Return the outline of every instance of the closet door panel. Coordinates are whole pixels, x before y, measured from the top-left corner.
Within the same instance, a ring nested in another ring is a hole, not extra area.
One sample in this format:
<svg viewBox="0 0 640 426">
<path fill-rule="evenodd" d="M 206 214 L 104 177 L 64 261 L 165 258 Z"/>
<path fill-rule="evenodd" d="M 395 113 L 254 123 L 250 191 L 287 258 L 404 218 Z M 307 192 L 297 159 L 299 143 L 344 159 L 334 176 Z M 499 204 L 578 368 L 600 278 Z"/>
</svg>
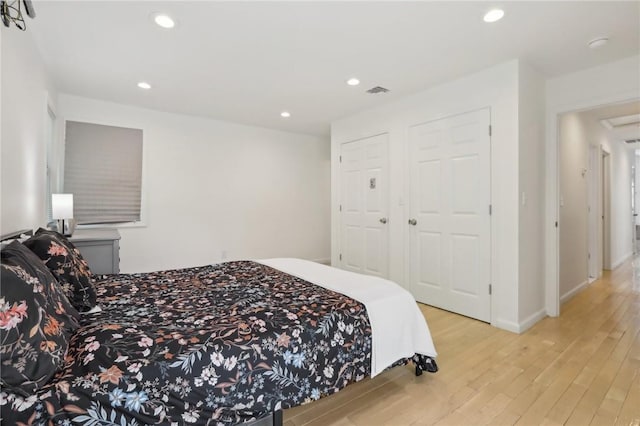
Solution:
<svg viewBox="0 0 640 426">
<path fill-rule="evenodd" d="M 490 114 L 489 108 L 416 125 L 409 128 L 410 205 L 409 226 L 410 244 L 410 287 L 418 301 L 485 321 L 490 321 L 491 300 L 489 295 L 490 273 L 490 138 L 489 134 Z"/>
<path fill-rule="evenodd" d="M 383 134 L 342 144 L 340 157 L 341 201 L 340 264 L 342 268 L 357 272 L 384 277 L 388 277 L 388 220 L 389 202 L 388 167 L 388 134 Z"/>
</svg>

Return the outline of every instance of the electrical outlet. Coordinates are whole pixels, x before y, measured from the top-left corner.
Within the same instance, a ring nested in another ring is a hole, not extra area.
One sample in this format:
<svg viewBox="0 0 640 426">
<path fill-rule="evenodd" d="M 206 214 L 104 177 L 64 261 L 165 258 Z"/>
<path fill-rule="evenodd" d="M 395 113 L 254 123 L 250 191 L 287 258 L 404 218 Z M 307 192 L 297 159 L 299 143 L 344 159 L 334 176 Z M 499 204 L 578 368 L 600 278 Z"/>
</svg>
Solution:
<svg viewBox="0 0 640 426">
<path fill-rule="evenodd" d="M 226 260 L 227 258 L 227 250 L 222 250 L 220 256 L 221 260 Z"/>
</svg>

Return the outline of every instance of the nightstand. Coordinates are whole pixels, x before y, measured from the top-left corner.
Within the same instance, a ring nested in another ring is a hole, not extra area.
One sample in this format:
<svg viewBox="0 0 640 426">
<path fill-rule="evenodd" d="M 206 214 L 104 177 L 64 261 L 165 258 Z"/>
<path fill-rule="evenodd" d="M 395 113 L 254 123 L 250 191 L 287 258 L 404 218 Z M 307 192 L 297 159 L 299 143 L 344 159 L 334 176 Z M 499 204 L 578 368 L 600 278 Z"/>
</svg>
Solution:
<svg viewBox="0 0 640 426">
<path fill-rule="evenodd" d="M 119 245 L 120 235 L 117 229 L 76 229 L 72 237 L 67 237 L 78 249 L 87 262 L 90 269 L 93 274 L 115 274 L 119 273 Z"/>
</svg>

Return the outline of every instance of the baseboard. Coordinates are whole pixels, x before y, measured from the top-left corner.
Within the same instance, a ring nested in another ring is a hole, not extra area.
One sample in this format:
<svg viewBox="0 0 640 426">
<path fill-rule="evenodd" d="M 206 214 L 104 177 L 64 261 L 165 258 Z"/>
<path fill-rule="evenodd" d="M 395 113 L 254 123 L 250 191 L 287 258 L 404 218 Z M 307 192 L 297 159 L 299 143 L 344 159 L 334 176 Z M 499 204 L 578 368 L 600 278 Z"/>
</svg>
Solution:
<svg viewBox="0 0 640 426">
<path fill-rule="evenodd" d="M 534 325 L 541 320 L 547 316 L 545 309 L 541 309 L 528 317 L 524 320 L 520 321 L 519 328 L 519 333 L 523 333 Z"/>
<path fill-rule="evenodd" d="M 581 291 L 587 286 L 589 285 L 589 284 L 588 280 L 586 280 L 581 283 L 560 297 L 560 304 L 561 304 L 572 298 L 574 295 Z"/>
<path fill-rule="evenodd" d="M 611 269 L 614 270 L 625 262 L 631 257 L 633 256 L 633 252 L 629 252 L 616 262 L 612 264 Z"/>
<path fill-rule="evenodd" d="M 324 258 L 322 259 L 314 259 L 311 261 L 318 263 L 331 266 L 331 259 L 329 258 Z"/>
<path fill-rule="evenodd" d="M 514 322 L 500 319 L 497 319 L 491 324 L 498 328 L 515 333 L 519 333 L 519 324 Z"/>
<path fill-rule="evenodd" d="M 541 309 L 528 317 L 524 320 L 518 323 L 511 321 L 499 319 L 495 321 L 492 325 L 498 328 L 515 333 L 520 334 L 524 332 L 530 328 L 539 321 L 547 316 L 545 310 Z"/>
</svg>

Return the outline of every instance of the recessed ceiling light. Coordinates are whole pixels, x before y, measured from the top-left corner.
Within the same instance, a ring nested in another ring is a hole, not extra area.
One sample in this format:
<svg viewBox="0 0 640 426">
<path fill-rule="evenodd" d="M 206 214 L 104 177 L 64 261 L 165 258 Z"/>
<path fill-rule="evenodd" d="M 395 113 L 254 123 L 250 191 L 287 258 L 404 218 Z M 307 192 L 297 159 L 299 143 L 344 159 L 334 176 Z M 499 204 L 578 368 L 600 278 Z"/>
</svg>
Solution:
<svg viewBox="0 0 640 426">
<path fill-rule="evenodd" d="M 137 85 L 139 88 L 144 89 L 146 90 L 151 89 L 151 85 L 149 83 L 142 81 L 144 82 L 139 82 Z"/>
<path fill-rule="evenodd" d="M 597 38 L 592 40 L 588 42 L 588 46 L 593 49 L 594 49 L 598 48 L 607 44 L 609 40 L 608 37 L 599 37 Z"/>
<path fill-rule="evenodd" d="M 159 26 L 166 29 L 170 29 L 175 27 L 175 22 L 169 15 L 162 13 L 156 13 L 152 15 L 153 17 L 154 22 Z"/>
<path fill-rule="evenodd" d="M 360 84 L 360 80 L 356 78 L 351 78 L 347 80 L 346 83 L 351 86 L 356 86 Z"/>
<path fill-rule="evenodd" d="M 503 18 L 504 14 L 504 11 L 500 9 L 494 9 L 492 10 L 491 10 L 485 14 L 483 20 L 488 23 L 492 23 L 497 21 Z"/>
<path fill-rule="evenodd" d="M 291 115 L 288 111 L 284 111 L 280 113 L 281 117 L 285 118 L 289 118 Z"/>
</svg>

